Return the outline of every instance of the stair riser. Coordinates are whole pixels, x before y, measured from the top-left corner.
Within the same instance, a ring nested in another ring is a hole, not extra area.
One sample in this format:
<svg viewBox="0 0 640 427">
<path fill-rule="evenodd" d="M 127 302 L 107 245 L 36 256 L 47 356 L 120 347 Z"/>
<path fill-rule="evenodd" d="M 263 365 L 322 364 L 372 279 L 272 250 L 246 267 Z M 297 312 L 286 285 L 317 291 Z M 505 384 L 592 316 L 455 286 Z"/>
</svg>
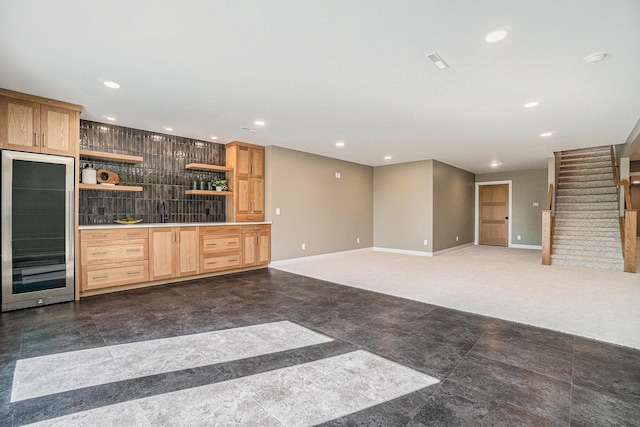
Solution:
<svg viewBox="0 0 640 427">
<path fill-rule="evenodd" d="M 558 195 L 556 198 L 558 207 L 562 203 L 572 204 L 573 203 L 602 203 L 611 202 L 618 203 L 618 197 L 617 193 L 613 194 L 595 195 L 580 196 L 576 196 Z"/>
<path fill-rule="evenodd" d="M 622 254 L 621 249 L 619 250 L 612 249 L 608 251 L 600 250 L 583 250 L 572 248 L 555 247 L 554 245 L 553 254 L 562 255 L 574 255 L 587 257 L 602 258 L 611 259 L 612 261 L 616 261 L 622 258 Z"/>
<path fill-rule="evenodd" d="M 609 187 L 585 188 L 559 188 L 557 192 L 557 198 L 564 196 L 575 196 L 598 195 L 603 195 L 618 194 L 618 189 L 614 186 Z"/>
<path fill-rule="evenodd" d="M 564 227 L 556 225 L 554 232 L 554 241 L 560 237 L 569 237 L 586 239 L 607 238 L 620 239 L 620 232 L 619 227 L 611 228 L 600 230 L 576 228 Z"/>
<path fill-rule="evenodd" d="M 616 188 L 612 180 L 608 180 L 594 181 L 572 181 L 560 180 L 558 183 L 558 190 L 571 189 L 597 188 Z"/>
<path fill-rule="evenodd" d="M 612 247 L 616 247 L 620 245 L 620 239 L 619 237 L 599 236 L 577 236 L 555 235 L 553 240 L 554 244 L 560 246 L 564 245 L 573 246 L 583 246 L 587 245 L 591 247 L 606 247 L 604 248 Z"/>
<path fill-rule="evenodd" d="M 613 175 L 611 172 L 605 173 L 594 173 L 586 174 L 582 173 L 570 174 L 560 174 L 560 177 L 558 178 L 558 182 L 564 182 L 587 181 L 603 181 L 610 180 L 613 186 Z"/>
<path fill-rule="evenodd" d="M 587 153 L 601 153 L 609 155 L 610 151 L 610 146 L 606 145 L 601 145 L 603 146 L 598 146 L 582 148 L 578 149 L 567 150 L 560 152 L 564 155 L 579 155 Z"/>
<path fill-rule="evenodd" d="M 619 231 L 619 224 L 617 220 L 607 219 L 589 219 L 585 220 L 567 219 L 558 219 L 556 216 L 556 226 L 559 227 L 586 228 L 598 228 L 614 230 Z"/>
<path fill-rule="evenodd" d="M 594 167 L 581 168 L 573 167 L 566 167 L 562 168 L 562 170 L 559 174 L 559 176 L 588 176 L 596 174 L 608 174 L 612 177 L 612 170 L 610 166 L 606 167 Z"/>
<path fill-rule="evenodd" d="M 617 201 L 611 202 L 580 203 L 568 203 L 564 201 L 557 203 L 556 207 L 556 211 L 568 211 L 572 212 L 581 211 L 614 211 L 617 215 L 619 208 Z"/>
<path fill-rule="evenodd" d="M 577 166 L 581 165 L 585 168 L 598 167 L 605 167 L 607 166 L 611 167 L 611 162 L 610 158 L 600 157 L 594 158 L 573 158 L 561 159 L 560 165 L 562 169 L 567 166 Z"/>
<path fill-rule="evenodd" d="M 613 219 L 617 225 L 619 216 L 617 211 L 599 211 L 601 212 L 593 211 L 560 211 L 556 210 L 556 222 L 563 220 L 572 220 L 579 221 L 582 223 L 586 222 L 581 220 L 590 220 Z M 588 224 L 581 224 L 584 225 L 590 225 Z"/>
<path fill-rule="evenodd" d="M 555 265 L 571 266 L 584 268 L 603 269 L 620 271 L 624 271 L 624 263 L 604 263 L 590 262 L 570 260 L 559 258 L 557 258 L 552 255 L 552 264 Z"/>
</svg>

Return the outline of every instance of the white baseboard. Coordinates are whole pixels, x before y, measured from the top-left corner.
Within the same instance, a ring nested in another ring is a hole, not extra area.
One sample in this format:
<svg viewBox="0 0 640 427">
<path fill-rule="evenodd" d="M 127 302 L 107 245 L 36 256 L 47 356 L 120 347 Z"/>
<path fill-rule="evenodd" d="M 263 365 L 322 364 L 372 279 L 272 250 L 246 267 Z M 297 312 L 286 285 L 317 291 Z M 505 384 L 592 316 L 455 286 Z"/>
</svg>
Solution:
<svg viewBox="0 0 640 427">
<path fill-rule="evenodd" d="M 410 250 L 406 250 L 389 248 L 377 247 L 373 247 L 373 251 L 385 252 L 412 255 L 431 257 L 433 256 L 433 252 L 427 252 Z"/>
<path fill-rule="evenodd" d="M 350 253 L 363 252 L 368 252 L 372 251 L 372 247 L 358 249 L 345 251 L 333 252 L 324 254 L 314 255 L 296 258 L 274 261 L 268 264 L 269 267 L 275 268 L 303 263 L 310 261 L 319 260 L 334 257 L 337 255 Z"/>
<path fill-rule="evenodd" d="M 465 244 L 437 251 L 433 254 L 434 256 L 439 255 L 450 252 L 462 249 L 470 246 L 474 246 L 474 245 L 473 241 L 469 243 Z"/>
<path fill-rule="evenodd" d="M 511 248 L 528 249 L 535 250 L 542 250 L 542 246 L 534 245 L 528 245 L 516 244 L 512 244 L 508 246 Z"/>
</svg>

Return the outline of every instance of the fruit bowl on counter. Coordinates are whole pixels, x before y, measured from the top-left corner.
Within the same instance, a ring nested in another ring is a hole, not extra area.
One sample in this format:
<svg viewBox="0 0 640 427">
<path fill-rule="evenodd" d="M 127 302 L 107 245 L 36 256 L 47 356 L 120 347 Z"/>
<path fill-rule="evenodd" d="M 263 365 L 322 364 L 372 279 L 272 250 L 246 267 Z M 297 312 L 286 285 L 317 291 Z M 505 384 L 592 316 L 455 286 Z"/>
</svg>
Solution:
<svg viewBox="0 0 640 427">
<path fill-rule="evenodd" d="M 125 218 L 121 218 L 123 219 L 114 219 L 114 222 L 118 224 L 128 225 L 141 223 L 143 219 Z"/>
</svg>

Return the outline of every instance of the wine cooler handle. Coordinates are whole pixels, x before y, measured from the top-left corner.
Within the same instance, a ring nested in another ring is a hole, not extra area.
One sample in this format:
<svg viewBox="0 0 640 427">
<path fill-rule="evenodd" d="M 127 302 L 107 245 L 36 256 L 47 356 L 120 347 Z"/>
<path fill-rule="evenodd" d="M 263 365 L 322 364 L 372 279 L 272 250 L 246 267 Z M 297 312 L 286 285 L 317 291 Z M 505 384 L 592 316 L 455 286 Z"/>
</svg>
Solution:
<svg viewBox="0 0 640 427">
<path fill-rule="evenodd" d="M 68 257 L 68 261 L 73 261 L 74 255 L 71 249 L 73 247 L 74 239 L 75 220 L 74 207 L 75 200 L 74 199 L 74 190 L 69 191 L 69 244 Z"/>
</svg>

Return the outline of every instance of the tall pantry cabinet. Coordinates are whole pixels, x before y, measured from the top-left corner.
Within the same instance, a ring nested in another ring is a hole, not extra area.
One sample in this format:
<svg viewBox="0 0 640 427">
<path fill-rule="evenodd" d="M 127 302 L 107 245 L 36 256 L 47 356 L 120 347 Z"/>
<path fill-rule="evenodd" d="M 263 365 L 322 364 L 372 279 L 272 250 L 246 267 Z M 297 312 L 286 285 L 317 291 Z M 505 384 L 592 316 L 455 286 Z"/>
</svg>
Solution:
<svg viewBox="0 0 640 427">
<path fill-rule="evenodd" d="M 242 142 L 235 141 L 226 145 L 226 165 L 234 169 L 231 179 L 231 186 L 234 190 L 235 196 L 232 201 L 227 201 L 226 214 L 226 221 L 231 222 L 263 222 L 265 217 L 264 206 L 264 168 L 265 151 L 264 147 Z"/>
</svg>

